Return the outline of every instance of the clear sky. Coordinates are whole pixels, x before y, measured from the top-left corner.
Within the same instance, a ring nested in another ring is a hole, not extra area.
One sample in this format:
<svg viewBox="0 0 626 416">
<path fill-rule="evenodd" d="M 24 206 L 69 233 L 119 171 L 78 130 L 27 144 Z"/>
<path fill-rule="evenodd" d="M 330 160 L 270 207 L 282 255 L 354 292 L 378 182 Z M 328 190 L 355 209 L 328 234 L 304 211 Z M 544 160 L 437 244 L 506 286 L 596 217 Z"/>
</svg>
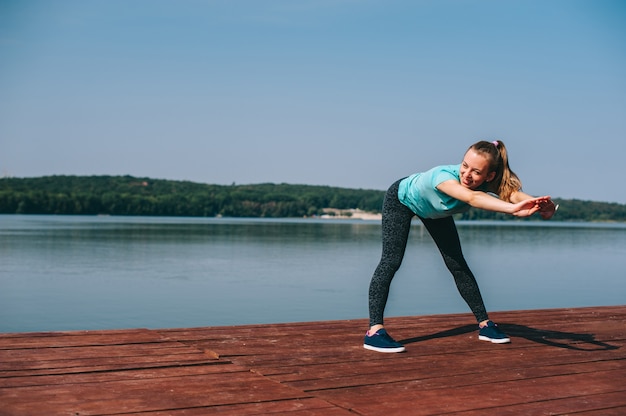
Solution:
<svg viewBox="0 0 626 416">
<path fill-rule="evenodd" d="M 0 0 L 0 172 L 3 176 L 26 177 L 49 175 L 127 175 L 218 184 L 283 183 L 324 185 L 383 190 L 400 177 L 441 164 L 459 163 L 467 147 L 478 139 L 503 139 L 509 151 L 511 166 L 523 180 L 525 192 L 537 195 L 626 203 L 626 1 L 582 0 L 386 0 Z"/>
</svg>

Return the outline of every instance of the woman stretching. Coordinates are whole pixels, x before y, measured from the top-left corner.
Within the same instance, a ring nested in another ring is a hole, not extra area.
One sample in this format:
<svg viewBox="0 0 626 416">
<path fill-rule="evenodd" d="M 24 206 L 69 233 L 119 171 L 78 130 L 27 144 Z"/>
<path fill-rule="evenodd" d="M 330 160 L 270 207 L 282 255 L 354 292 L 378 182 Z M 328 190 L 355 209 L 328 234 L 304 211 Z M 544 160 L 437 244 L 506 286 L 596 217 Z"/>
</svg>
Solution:
<svg viewBox="0 0 626 416">
<path fill-rule="evenodd" d="M 544 219 L 550 219 L 557 208 L 548 196 L 533 197 L 521 191 L 521 181 L 509 167 L 506 149 L 502 141 L 479 141 L 468 148 L 460 165 L 439 166 L 425 172 L 414 174 L 391 185 L 384 198 L 382 214 L 382 256 L 372 278 L 369 289 L 369 303 L 370 327 L 365 337 L 364 348 L 380 352 L 401 352 L 405 350 L 404 346 L 393 339 L 385 330 L 383 316 L 388 297 L 391 282 L 402 261 L 406 247 L 412 218 L 417 215 L 435 242 L 447 267 L 452 274 L 459 292 L 470 308 L 479 324 L 479 339 L 499 343 L 506 343 L 511 341 L 488 317 L 478 285 L 463 256 L 457 231 L 452 215 L 466 211 L 472 207 L 524 217 L 539 212 Z"/>
</svg>

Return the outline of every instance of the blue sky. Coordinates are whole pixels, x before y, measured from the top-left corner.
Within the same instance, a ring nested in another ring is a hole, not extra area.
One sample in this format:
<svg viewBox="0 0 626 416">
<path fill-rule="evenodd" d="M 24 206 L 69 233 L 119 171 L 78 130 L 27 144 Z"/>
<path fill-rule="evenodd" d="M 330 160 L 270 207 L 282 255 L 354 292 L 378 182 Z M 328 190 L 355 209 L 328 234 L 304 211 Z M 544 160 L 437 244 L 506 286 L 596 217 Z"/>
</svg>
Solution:
<svg viewBox="0 0 626 416">
<path fill-rule="evenodd" d="M 468 146 L 478 139 L 502 139 L 509 149 L 511 166 L 521 177 L 526 192 L 537 195 L 626 203 L 624 177 L 626 150 L 626 2 L 601 0 L 499 1 L 317 0 L 84 0 L 68 1 L 0 0 L 0 170 L 3 176 L 26 177 L 60 174 L 81 175 L 127 175 L 220 184 L 279 183 L 310 184 L 385 190 L 396 179 L 438 164 L 458 163 Z"/>
</svg>

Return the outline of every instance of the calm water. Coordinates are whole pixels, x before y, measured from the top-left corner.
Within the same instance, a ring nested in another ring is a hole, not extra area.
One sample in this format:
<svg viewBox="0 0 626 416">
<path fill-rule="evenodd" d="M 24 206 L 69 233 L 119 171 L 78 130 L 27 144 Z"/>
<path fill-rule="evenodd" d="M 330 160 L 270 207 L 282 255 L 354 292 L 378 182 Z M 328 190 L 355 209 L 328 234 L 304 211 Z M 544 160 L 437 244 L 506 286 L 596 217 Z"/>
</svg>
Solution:
<svg viewBox="0 0 626 416">
<path fill-rule="evenodd" d="M 0 332 L 146 327 L 150 328 L 183 327 L 367 318 L 367 286 L 380 254 L 380 223 L 367 221 L 218 219 L 170 218 L 30 216 L 0 215 Z M 477 277 L 489 310 L 505 310 L 626 304 L 626 225 L 541 223 L 458 223 L 466 257 Z M 415 222 L 404 263 L 393 283 L 386 316 L 468 312 L 429 235 Z"/>
</svg>

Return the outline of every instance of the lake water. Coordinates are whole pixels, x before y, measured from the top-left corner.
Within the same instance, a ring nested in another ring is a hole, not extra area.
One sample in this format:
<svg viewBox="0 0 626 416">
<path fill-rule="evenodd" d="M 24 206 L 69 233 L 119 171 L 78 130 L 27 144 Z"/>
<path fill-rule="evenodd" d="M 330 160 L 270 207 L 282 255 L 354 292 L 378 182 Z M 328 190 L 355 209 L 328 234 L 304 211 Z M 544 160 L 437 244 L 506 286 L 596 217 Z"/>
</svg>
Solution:
<svg viewBox="0 0 626 416">
<path fill-rule="evenodd" d="M 255 219 L 45 216 L 0 215 L 0 332 L 130 328 L 166 328 L 367 318 L 367 295 L 369 282 L 381 252 L 379 221 L 344 220 L 277 220 Z M 488 311 L 610 305 L 626 304 L 626 224 L 604 224 L 536 222 L 457 223 L 467 260 L 478 279 Z M 398 316 L 469 312 L 428 233 L 415 221 L 404 262 L 393 283 L 386 316 Z"/>
</svg>

